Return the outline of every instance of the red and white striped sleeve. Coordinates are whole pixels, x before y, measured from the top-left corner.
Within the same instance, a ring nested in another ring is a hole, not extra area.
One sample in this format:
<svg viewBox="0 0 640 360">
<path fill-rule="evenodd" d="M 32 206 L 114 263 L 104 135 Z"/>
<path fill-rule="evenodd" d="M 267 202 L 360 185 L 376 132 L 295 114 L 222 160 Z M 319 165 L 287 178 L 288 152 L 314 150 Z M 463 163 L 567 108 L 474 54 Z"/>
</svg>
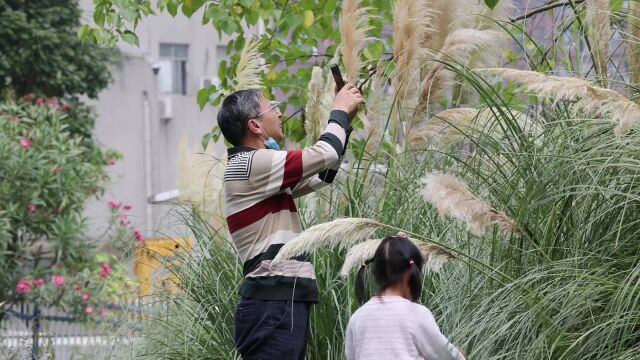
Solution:
<svg viewBox="0 0 640 360">
<path fill-rule="evenodd" d="M 319 140 L 313 145 L 304 149 L 287 151 L 276 151 L 268 149 L 257 150 L 253 157 L 249 181 L 257 188 L 261 188 L 268 194 L 274 194 L 286 188 L 293 190 L 302 182 L 328 168 L 334 168 L 339 164 L 339 160 L 346 142 L 346 133 L 345 129 L 349 126 L 347 113 L 333 110 L 329 122 Z"/>
</svg>

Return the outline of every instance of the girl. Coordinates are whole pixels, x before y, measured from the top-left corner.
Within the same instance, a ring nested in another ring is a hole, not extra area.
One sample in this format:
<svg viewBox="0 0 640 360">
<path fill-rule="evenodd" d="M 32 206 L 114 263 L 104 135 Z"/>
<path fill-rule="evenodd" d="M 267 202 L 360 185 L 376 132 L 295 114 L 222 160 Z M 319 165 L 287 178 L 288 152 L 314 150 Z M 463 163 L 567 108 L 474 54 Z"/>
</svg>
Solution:
<svg viewBox="0 0 640 360">
<path fill-rule="evenodd" d="M 422 292 L 422 270 L 424 259 L 416 245 L 405 236 L 391 236 L 384 239 L 377 249 L 374 258 L 366 261 L 359 270 L 356 281 L 356 295 L 360 304 L 364 302 L 364 282 L 363 271 L 371 262 L 374 280 L 378 290 L 377 294 L 357 310 L 350 319 L 347 329 L 346 340 L 346 355 L 349 360 L 373 359 L 414 360 L 422 359 L 431 360 L 462 360 L 466 357 L 442 334 L 429 309 L 417 303 Z"/>
</svg>

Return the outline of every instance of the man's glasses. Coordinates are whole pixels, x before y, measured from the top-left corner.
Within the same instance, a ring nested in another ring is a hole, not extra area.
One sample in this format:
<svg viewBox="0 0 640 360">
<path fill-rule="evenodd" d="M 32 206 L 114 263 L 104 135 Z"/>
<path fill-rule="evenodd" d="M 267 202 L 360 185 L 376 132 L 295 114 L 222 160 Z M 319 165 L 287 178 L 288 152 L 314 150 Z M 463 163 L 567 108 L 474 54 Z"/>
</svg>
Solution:
<svg viewBox="0 0 640 360">
<path fill-rule="evenodd" d="M 278 114 L 282 114 L 281 110 L 280 109 L 280 105 L 283 103 L 276 101 L 270 101 L 271 107 L 265 111 L 257 115 L 256 118 L 257 118 L 272 110 L 275 110 Z"/>
</svg>

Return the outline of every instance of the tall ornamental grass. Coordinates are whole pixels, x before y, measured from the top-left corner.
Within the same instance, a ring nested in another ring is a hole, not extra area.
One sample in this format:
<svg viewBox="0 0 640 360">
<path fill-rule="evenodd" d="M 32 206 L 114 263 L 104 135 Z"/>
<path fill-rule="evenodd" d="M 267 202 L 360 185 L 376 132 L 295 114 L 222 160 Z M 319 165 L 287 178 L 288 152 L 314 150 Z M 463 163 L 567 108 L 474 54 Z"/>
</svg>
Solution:
<svg viewBox="0 0 640 360">
<path fill-rule="evenodd" d="M 517 22 L 504 21 L 511 2 L 501 0 L 499 8 L 476 19 L 452 14 L 460 9 L 434 0 L 433 11 L 409 1 L 397 2 L 399 14 L 408 6 L 434 18 L 433 28 L 423 29 L 424 51 L 410 51 L 402 46 L 416 42 L 406 34 L 394 34 L 397 59 L 374 64 L 377 72 L 368 90 L 371 108 L 361 115 L 363 130 L 353 138 L 347 165 L 343 167 L 336 184 L 319 196 L 299 200 L 299 209 L 306 228 L 319 224 L 318 219 L 357 218 L 372 220 L 369 230 L 342 238 L 328 238 L 326 232 L 306 232 L 290 251 L 311 251 L 320 289 L 320 304 L 313 306 L 307 359 L 343 359 L 344 333 L 349 317 L 357 307 L 353 290 L 353 274 L 344 279 L 339 275 L 348 249 L 402 230 L 416 241 L 434 245 L 451 255 L 440 271 L 425 274 L 422 303 L 432 310 L 444 333 L 474 359 L 640 359 L 640 136 L 635 117 L 636 67 L 625 68 L 625 57 L 613 57 L 602 31 L 622 36 L 628 49 L 636 49 L 636 16 L 627 19 L 627 5 L 607 16 L 607 2 L 567 3 L 556 42 L 549 44 L 535 38 L 533 30 Z M 224 230 L 212 226 L 207 212 L 200 210 L 182 216 L 199 246 L 193 252 L 182 254 L 182 266 L 174 269 L 181 281 L 182 294 L 174 298 L 167 312 L 145 319 L 142 340 L 126 350 L 127 356 L 144 359 L 237 359 L 233 344 L 233 317 L 242 268 Z M 479 58 L 467 56 L 482 50 L 470 45 L 459 52 L 441 52 L 451 34 L 496 36 L 497 31 L 511 43 L 504 57 L 494 53 Z M 563 44 L 568 35 L 583 39 L 588 46 Z M 460 20 L 445 27 L 437 22 L 447 17 Z M 597 19 L 616 20 L 584 29 Z M 409 26 L 422 26 L 418 19 L 409 18 Z M 518 66 L 529 72 L 512 70 Z"/>
</svg>

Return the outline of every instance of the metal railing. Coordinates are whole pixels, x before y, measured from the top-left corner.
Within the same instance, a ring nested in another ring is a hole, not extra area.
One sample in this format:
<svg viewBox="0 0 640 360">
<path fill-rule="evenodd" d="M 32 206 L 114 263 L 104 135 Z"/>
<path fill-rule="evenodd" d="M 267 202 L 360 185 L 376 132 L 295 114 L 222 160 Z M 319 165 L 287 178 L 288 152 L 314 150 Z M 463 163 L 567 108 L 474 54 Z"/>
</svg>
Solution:
<svg viewBox="0 0 640 360">
<path fill-rule="evenodd" d="M 140 299 L 136 298 L 126 303 L 105 305 L 109 312 L 105 317 L 89 322 L 80 321 L 58 308 L 42 307 L 29 303 L 19 303 L 14 305 L 5 313 L 4 318 L 0 324 L 0 360 L 27 359 L 54 359 L 58 360 L 77 359 L 107 359 L 115 351 L 114 347 L 133 342 L 139 338 L 142 318 L 147 314 L 163 311 L 167 304 L 165 300 L 148 298 Z"/>
</svg>

